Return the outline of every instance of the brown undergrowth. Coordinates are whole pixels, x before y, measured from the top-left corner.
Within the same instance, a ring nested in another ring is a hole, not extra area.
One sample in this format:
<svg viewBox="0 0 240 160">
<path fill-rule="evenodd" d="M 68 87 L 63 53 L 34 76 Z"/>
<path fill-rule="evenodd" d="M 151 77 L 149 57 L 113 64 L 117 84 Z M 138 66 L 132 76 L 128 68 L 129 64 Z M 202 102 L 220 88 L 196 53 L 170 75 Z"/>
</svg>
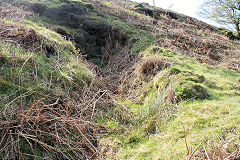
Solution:
<svg viewBox="0 0 240 160">
<path fill-rule="evenodd" d="M 99 138 L 111 132 L 107 126 L 96 123 L 100 113 L 111 112 L 113 111 L 113 106 L 119 105 L 116 99 L 118 79 L 120 70 L 125 69 L 125 65 L 134 59 L 127 55 L 128 48 L 124 48 L 121 53 L 113 58 L 107 69 L 103 71 L 96 65 L 82 58 L 86 66 L 91 69 L 95 76 L 91 84 L 85 86 L 79 91 L 73 91 L 65 98 L 52 95 L 47 99 L 41 99 L 37 101 L 31 106 L 19 106 L 19 108 L 10 110 L 10 109 L 5 110 L 0 116 L 0 146 L 1 152 L 0 157 L 4 159 L 20 159 L 24 157 L 33 158 L 45 157 L 49 159 L 104 159 L 103 151 L 99 147 Z M 6 37 L 2 36 L 3 40 L 9 40 L 9 38 L 27 48 L 24 49 L 30 49 L 27 44 L 40 44 L 34 40 L 38 34 L 34 31 L 30 31 L 34 36 L 28 40 L 24 34 L 24 33 L 19 36 L 10 36 L 17 33 L 10 33 L 15 30 L 11 28 Z M 127 122 L 128 116 L 120 119 Z M 116 62 L 121 59 L 123 63 L 118 63 Z M 111 79 L 115 76 L 115 79 Z M 113 112 L 110 116 L 114 114 Z"/>
<path fill-rule="evenodd" d="M 0 156 L 5 159 L 20 159 L 23 157 L 35 158 L 43 156 L 52 159 L 104 159 L 99 147 L 99 138 L 111 132 L 106 126 L 96 123 L 99 113 L 104 111 L 99 109 L 99 106 L 113 106 L 113 96 L 106 90 L 98 89 L 102 84 L 97 85 L 95 81 L 91 86 L 83 88 L 81 92 L 75 92 L 71 93 L 70 98 L 65 100 L 58 98 L 51 104 L 47 103 L 44 99 L 37 100 L 32 106 L 27 109 L 20 107 L 18 109 L 8 110 L 1 113 L 0 130 L 1 148 L 1 152 Z"/>
<path fill-rule="evenodd" d="M 93 2 L 99 11 L 104 14 L 108 14 L 116 16 L 129 22 L 133 24 L 138 28 L 143 30 L 147 30 L 152 32 L 156 38 L 156 43 L 158 46 L 172 49 L 172 50 L 194 58 L 203 63 L 205 63 L 217 65 L 221 65 L 231 69 L 238 70 L 240 69 L 240 54 L 238 49 L 239 41 L 230 39 L 226 36 L 218 33 L 218 27 L 211 26 L 194 18 L 178 14 L 182 19 L 173 19 L 167 15 L 161 14 L 159 19 L 156 19 L 147 15 L 143 13 L 136 13 L 133 9 L 137 3 L 131 3 L 126 0 L 123 1 L 115 0 L 108 3 L 109 4 L 98 1 L 99 2 Z M 163 10 L 160 8 L 154 8 L 149 5 L 145 4 L 143 5 L 154 13 Z"/>
<path fill-rule="evenodd" d="M 106 126 L 96 123 L 98 117 L 100 113 L 114 112 L 111 107 L 120 105 L 123 113 L 128 111 L 125 107 L 118 103 L 118 100 L 126 96 L 135 102 L 139 101 L 149 90 L 152 85 L 148 81 L 155 76 L 159 71 L 168 67 L 173 63 L 166 58 L 145 57 L 130 52 L 130 46 L 124 46 L 115 56 L 110 53 L 106 53 L 106 57 L 109 59 L 107 67 L 103 70 L 93 63 L 83 60 L 86 65 L 91 69 L 95 76 L 91 84 L 85 87 L 79 92 L 71 92 L 68 99 L 56 98 L 53 103 L 47 102 L 42 99 L 38 100 L 31 106 L 24 109 L 20 107 L 17 109 L 3 112 L 0 117 L 0 145 L 1 151 L 0 156 L 6 159 L 19 159 L 24 156 L 38 158 L 37 155 L 51 159 L 104 159 L 104 147 L 112 149 L 111 143 L 104 145 L 98 141 L 103 136 L 111 132 Z M 151 30 L 156 37 L 163 36 L 168 38 L 158 38 L 158 46 L 167 47 L 193 57 L 202 62 L 213 63 L 226 63 L 227 67 L 239 70 L 238 52 L 235 48 L 224 43 L 224 41 L 233 42 L 227 39 L 223 36 L 219 36 L 211 33 L 212 38 L 203 38 L 204 36 L 188 30 L 182 30 L 179 33 L 179 28 L 193 26 L 197 28 L 195 24 L 188 24 L 175 20 L 158 20 L 162 24 L 160 28 L 152 27 Z M 7 24 L 1 22 L 0 26 L 1 38 L 12 43 L 20 44 L 26 49 L 33 49 L 48 50 L 51 54 L 51 49 L 43 48 L 41 38 L 34 30 Z M 125 10 L 118 15 L 124 19 L 126 15 L 129 21 L 137 21 L 152 25 L 153 21 L 142 18 L 135 19 L 136 15 L 129 15 Z M 199 157 L 205 157 L 202 153 L 207 152 L 207 155 L 213 157 L 218 154 L 217 151 L 210 151 L 199 151 Z M 113 11 L 110 7 L 103 8 L 101 3 L 96 2 L 96 7 L 106 13 Z M 128 113 L 126 117 L 121 118 L 123 124 L 127 122 L 132 113 Z M 197 148 L 191 152 L 190 158 L 193 158 L 198 150 Z M 216 55 L 214 49 L 220 51 L 221 55 Z M 223 53 L 230 56 L 227 58 L 223 58 Z M 148 30 L 150 27 L 138 26 Z M 231 61 L 227 61 L 234 56 L 236 57 Z M 117 12 L 119 8 L 113 8 Z M 198 37 L 195 40 L 192 36 Z M 239 42 L 234 42 L 237 46 Z M 211 30 L 208 27 L 204 29 Z"/>
<path fill-rule="evenodd" d="M 168 67 L 174 63 L 170 60 L 163 57 L 142 56 L 138 56 L 138 62 L 135 63 L 126 73 L 122 75 L 121 80 L 121 84 L 119 88 L 119 89 L 123 95 L 129 99 L 133 100 L 135 102 L 141 102 L 142 98 L 144 98 L 149 90 L 150 90 L 153 84 L 152 85 L 152 80 L 157 73 L 163 69 L 167 68 Z M 131 83 L 128 82 L 130 81 Z"/>
<path fill-rule="evenodd" d="M 95 80 L 89 85 L 87 85 L 77 92 L 72 92 L 68 95 L 63 97 L 54 95 L 42 95 L 39 97 L 49 97 L 46 99 L 42 98 L 26 106 L 22 106 L 23 102 L 21 102 L 23 95 L 21 95 L 14 100 L 20 99 L 19 107 L 13 109 L 9 108 L 5 108 L 0 115 L 0 155 L 1 159 L 33 159 L 37 158 L 56 159 L 101 159 L 103 157 L 98 148 L 98 141 L 100 137 L 110 132 L 106 126 L 96 123 L 99 111 L 98 106 L 110 104 L 108 105 L 113 105 L 110 97 L 108 91 L 103 89 L 103 85 L 97 82 L 99 78 L 95 77 Z M 22 20 L 24 17 L 18 17 L 18 13 L 16 8 L 9 6 L 0 9 L 1 18 L 0 25 L 0 41 L 13 44 L 13 46 L 20 46 L 25 50 L 29 50 L 36 53 L 41 53 L 47 57 L 55 53 L 55 48 L 56 42 L 53 42 L 38 33 L 33 29 L 13 24 L 8 23 L 4 20 L 10 19 L 18 21 L 18 18 Z"/>
<path fill-rule="evenodd" d="M 15 45 L 23 47 L 25 49 L 32 51 L 40 52 L 42 54 L 48 56 L 48 57 L 56 52 L 56 43 L 52 41 L 37 33 L 34 29 L 30 28 L 25 28 L 25 27 L 12 24 L 9 24 L 3 21 L 0 21 L 0 40 L 3 41 L 14 44 Z"/>
<path fill-rule="evenodd" d="M 28 16 L 32 16 L 32 13 L 31 12 L 27 12 L 27 11 L 22 9 L 26 7 L 27 6 L 22 5 L 21 7 L 18 7 L 11 5 L 8 4 L 3 2 L 0 2 L 0 18 L 3 20 L 13 20 L 14 22 L 18 22 L 23 20 Z M 15 2 L 15 5 L 17 5 L 17 2 Z M 13 1 L 12 3 L 14 3 Z"/>
<path fill-rule="evenodd" d="M 194 148 L 193 146 L 188 146 L 188 145 L 186 141 L 186 146 L 187 150 L 188 160 L 200 159 L 209 160 L 218 160 L 222 159 L 227 160 L 236 160 L 240 158 L 239 155 L 239 144 L 238 142 L 234 142 L 234 139 L 239 139 L 239 135 L 238 133 L 234 133 L 234 137 L 231 139 L 227 141 L 224 137 L 218 136 L 207 141 L 206 146 L 200 143 L 199 145 Z"/>
<path fill-rule="evenodd" d="M 156 41 L 159 46 L 169 48 L 173 50 L 181 53 L 188 56 L 193 57 L 199 61 L 205 63 L 217 65 L 222 65 L 228 68 L 239 70 L 239 61 L 240 55 L 239 51 L 235 46 L 239 45 L 239 41 L 233 41 L 224 36 L 208 31 L 201 30 L 197 33 L 187 29 L 182 29 L 181 25 L 179 28 L 168 29 L 165 33 L 161 31 L 160 34 L 162 34 L 169 39 L 160 38 Z M 201 34 L 206 34 L 210 34 L 205 37 Z"/>
</svg>

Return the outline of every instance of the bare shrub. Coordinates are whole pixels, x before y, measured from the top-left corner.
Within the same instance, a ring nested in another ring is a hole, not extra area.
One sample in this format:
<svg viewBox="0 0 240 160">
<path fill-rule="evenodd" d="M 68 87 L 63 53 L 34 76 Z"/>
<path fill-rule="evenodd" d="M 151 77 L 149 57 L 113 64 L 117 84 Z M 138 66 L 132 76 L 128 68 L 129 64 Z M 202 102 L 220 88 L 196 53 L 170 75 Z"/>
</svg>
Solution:
<svg viewBox="0 0 240 160">
<path fill-rule="evenodd" d="M 41 155 L 46 154 L 49 158 L 66 159 L 73 159 L 75 158 L 82 159 L 86 158 L 91 159 L 97 159 L 102 156 L 98 149 L 98 138 L 108 132 L 106 127 L 102 125 L 93 122 L 97 114 L 97 108 L 96 106 L 103 102 L 103 99 L 106 99 L 106 92 L 97 92 L 97 94 L 88 89 L 83 91 L 82 96 L 78 98 L 82 103 L 71 100 L 67 100 L 64 102 L 58 99 L 52 104 L 45 104 L 44 99 L 37 100 L 29 109 L 23 109 L 21 108 L 9 111 L 2 112 L 0 124 L 0 138 L 2 142 L 0 147 L 2 150 L 0 154 L 1 158 L 18 159 L 23 156 L 28 157 L 35 157 L 36 152 Z"/>
</svg>

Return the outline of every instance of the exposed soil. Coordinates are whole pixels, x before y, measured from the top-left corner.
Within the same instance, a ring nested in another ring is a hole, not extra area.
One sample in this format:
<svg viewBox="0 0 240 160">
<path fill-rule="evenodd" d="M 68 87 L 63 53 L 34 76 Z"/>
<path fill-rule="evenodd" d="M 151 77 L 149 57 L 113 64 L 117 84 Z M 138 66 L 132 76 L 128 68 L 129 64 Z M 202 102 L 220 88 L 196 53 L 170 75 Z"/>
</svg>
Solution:
<svg viewBox="0 0 240 160">
<path fill-rule="evenodd" d="M 56 31 L 61 34 L 71 39 L 75 42 L 77 48 L 79 48 L 83 54 L 87 55 L 87 59 L 92 60 L 96 64 L 100 64 L 104 61 L 108 60 L 110 55 L 106 55 L 106 50 L 112 49 L 118 45 L 123 45 L 126 41 L 126 37 L 120 33 L 118 29 L 111 26 L 103 21 L 97 20 L 88 16 L 93 12 L 98 12 L 92 8 L 91 6 L 89 10 L 89 5 L 86 5 L 80 2 L 68 2 L 64 3 L 58 7 L 50 8 L 41 4 L 37 3 L 33 4 L 31 8 L 35 13 L 40 15 L 45 16 L 50 19 L 54 19 L 59 25 L 62 25 L 73 29 L 75 33 L 69 33 L 62 29 L 57 29 Z"/>
</svg>

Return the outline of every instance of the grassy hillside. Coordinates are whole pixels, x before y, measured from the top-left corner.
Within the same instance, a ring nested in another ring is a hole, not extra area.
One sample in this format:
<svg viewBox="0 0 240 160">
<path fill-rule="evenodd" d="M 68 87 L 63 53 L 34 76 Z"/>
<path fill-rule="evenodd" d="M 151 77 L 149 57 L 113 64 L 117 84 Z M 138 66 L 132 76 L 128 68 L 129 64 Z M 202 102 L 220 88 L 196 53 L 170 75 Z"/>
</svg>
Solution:
<svg viewBox="0 0 240 160">
<path fill-rule="evenodd" d="M 0 107 L 1 111 L 0 118 L 1 159 L 175 159 L 238 159 L 240 155 L 239 150 L 240 73 L 240 42 L 232 31 L 212 26 L 193 18 L 170 11 L 144 4 L 139 4 L 126 0 L 105 0 L 101 1 L 89 0 L 12 0 L 1 0 L 0 5 Z"/>
<path fill-rule="evenodd" d="M 214 67 L 206 64 L 202 64 L 190 58 L 181 56 L 178 54 L 160 49 L 156 54 L 154 47 L 142 53 L 149 57 L 148 62 L 160 58 L 161 61 L 164 57 L 164 65 L 166 62 L 172 62 L 170 66 L 162 68 L 156 74 L 153 78 L 149 79 L 147 83 L 133 91 L 141 93 L 141 99 L 134 101 L 137 99 L 128 100 L 126 104 L 137 118 L 133 120 L 134 126 L 123 136 L 119 135 L 119 140 L 121 140 L 123 149 L 119 152 L 120 158 L 127 159 L 184 159 L 188 157 L 196 158 L 205 157 L 206 155 L 211 156 L 211 159 L 218 158 L 222 159 L 231 157 L 230 154 L 234 152 L 237 154 L 239 141 L 238 127 L 239 123 L 238 112 L 239 114 L 239 81 L 238 83 L 239 73 L 235 71 L 225 69 L 221 67 Z M 116 136 L 110 138 L 116 140 Z M 197 148 L 197 151 L 193 151 Z"/>
</svg>

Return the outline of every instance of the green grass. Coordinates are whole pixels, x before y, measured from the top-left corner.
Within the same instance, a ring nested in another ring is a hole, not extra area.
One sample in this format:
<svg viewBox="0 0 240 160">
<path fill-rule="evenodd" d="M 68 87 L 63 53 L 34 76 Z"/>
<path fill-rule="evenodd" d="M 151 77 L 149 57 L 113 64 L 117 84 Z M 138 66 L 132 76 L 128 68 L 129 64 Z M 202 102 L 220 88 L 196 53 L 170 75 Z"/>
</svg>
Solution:
<svg viewBox="0 0 240 160">
<path fill-rule="evenodd" d="M 105 19 L 109 24 L 115 28 L 116 28 L 120 29 L 121 33 L 129 38 L 130 43 L 132 44 L 131 49 L 132 52 L 135 53 L 139 54 L 142 51 L 147 47 L 154 44 L 156 39 L 151 31 L 140 29 L 136 27 L 137 23 L 131 23 L 127 21 L 124 21 L 119 18 L 111 16 L 112 15 L 107 15 L 107 18 Z"/>
<path fill-rule="evenodd" d="M 204 63 L 200 63 L 193 59 L 174 52 L 166 48 L 161 48 L 154 45 L 157 38 L 165 38 L 160 35 L 155 37 L 153 33 L 146 29 L 141 29 L 138 27 L 139 23 L 126 20 L 114 15 L 119 13 L 102 15 L 95 11 L 89 11 L 89 15 L 83 15 L 83 19 L 102 21 L 107 23 L 114 29 L 119 29 L 122 35 L 127 38 L 126 44 L 129 48 L 131 53 L 142 55 L 145 58 L 164 58 L 172 64 L 164 68 L 144 82 L 143 85 L 132 90 L 139 98 L 137 102 L 131 99 L 126 98 L 119 101 L 125 108 L 113 104 L 98 106 L 101 113 L 96 121 L 100 124 L 104 124 L 113 131 L 108 137 L 102 138 L 110 145 L 111 143 L 115 154 L 114 158 L 143 160 L 154 159 L 186 159 L 187 155 L 186 140 L 189 147 L 195 148 L 200 144 L 200 149 L 209 148 L 218 151 L 222 144 L 226 144 L 228 152 L 231 153 L 239 147 L 233 144 L 238 142 L 240 118 L 239 119 L 240 105 L 240 85 L 238 81 L 240 73 L 236 71 L 227 69 L 220 66 L 212 66 Z M 87 86 L 92 82 L 93 74 L 82 61 L 73 43 L 54 31 L 58 27 L 62 27 L 71 34 L 80 32 L 81 26 L 79 30 L 65 26 L 61 26 L 58 20 L 49 19 L 43 16 L 37 16 L 20 22 L 15 22 L 11 20 L 6 20 L 7 23 L 34 29 L 43 39 L 47 45 L 55 44 L 58 49 L 58 53 L 47 58 L 40 53 L 26 50 L 22 48 L 3 42 L 0 43 L 0 50 L 2 55 L 0 58 L 0 64 L 1 68 L 0 73 L 0 108 L 6 108 L 10 106 L 15 109 L 21 105 L 21 95 L 24 95 L 23 102 L 24 107 L 27 108 L 31 105 L 33 101 L 49 95 L 51 99 L 58 97 L 68 97 L 69 93 L 81 90 L 83 86 Z M 44 4 L 49 8 L 61 6 L 67 0 L 53 0 L 49 1 L 45 0 L 32 0 L 31 4 L 36 2 Z M 133 11 L 134 5 L 130 5 L 126 4 L 128 9 L 123 9 L 130 14 L 151 22 L 152 18 Z M 91 4 L 79 1 L 81 5 L 90 8 L 94 8 Z M 115 3 L 111 2 L 102 2 L 107 6 L 114 7 Z M 205 33 L 194 31 L 203 37 L 209 36 Z M 26 148 L 26 153 L 30 152 L 30 148 Z M 170 37 L 166 37 L 166 39 L 175 40 Z M 29 1 L 24 0 L 20 1 L 29 3 Z"/>
<path fill-rule="evenodd" d="M 185 138 L 186 137 L 188 146 L 194 148 L 201 144 L 200 149 L 207 148 L 215 149 L 217 150 L 221 143 L 226 143 L 231 139 L 231 144 L 238 141 L 238 132 L 240 119 L 238 115 L 240 110 L 239 108 L 240 104 L 239 96 L 240 94 L 240 83 L 237 81 L 240 76 L 239 72 L 216 66 L 214 67 L 207 64 L 197 62 L 196 60 L 183 56 L 165 49 L 160 49 L 156 52 L 152 52 L 154 46 L 141 53 L 159 56 L 164 55 L 171 59 L 171 58 L 177 62 L 173 66 L 159 72 L 159 74 L 152 79 L 156 83 L 167 83 L 163 81 L 168 80 L 168 87 L 171 86 L 172 88 L 177 87 L 186 81 L 194 81 L 194 83 L 199 83 L 211 94 L 211 98 L 201 100 L 199 99 L 188 99 L 181 101 L 176 104 L 169 104 L 160 96 L 168 93 L 166 88 L 161 92 L 150 89 L 143 102 L 143 104 L 135 104 L 128 100 L 124 104 L 129 106 L 136 118 L 131 121 L 137 121 L 134 126 L 130 127 L 128 132 L 124 133 L 124 137 L 118 138 L 123 142 L 121 146 L 122 148 L 118 153 L 118 157 L 121 159 L 180 159 L 185 159 L 187 156 L 187 152 Z M 178 76 L 171 77 L 167 77 L 166 73 L 171 73 L 172 69 L 174 71 L 178 71 Z M 231 154 L 236 147 L 228 144 L 228 149 Z M 165 79 L 159 79 L 160 75 L 165 73 Z M 184 129 L 185 128 L 186 132 L 184 135 Z M 199 79 L 200 76 L 205 77 Z M 170 80 L 174 77 L 174 81 Z M 221 137 L 222 141 L 217 137 Z M 151 129 L 148 127 L 154 127 Z"/>
<path fill-rule="evenodd" d="M 20 47 L 14 46 L 8 43 L 1 42 L 0 45 L 1 52 L 0 63 L 1 64 L 0 77 L 1 95 L 2 99 L 0 103 L 1 107 L 6 106 L 7 102 L 13 101 L 11 106 L 18 106 L 20 102 L 19 95 L 24 94 L 30 95 L 24 98 L 24 105 L 28 108 L 33 101 L 45 95 L 65 96 L 69 93 L 69 89 L 73 91 L 81 89 L 85 85 L 89 84 L 92 80 L 93 75 L 89 69 L 84 65 L 79 57 L 77 57 L 68 50 L 64 48 L 60 48 L 60 53 L 59 57 L 54 56 L 47 58 L 40 53 L 28 51 Z M 58 61 L 61 57 L 65 57 L 65 60 L 60 63 Z"/>
<path fill-rule="evenodd" d="M 76 50 L 74 44 L 57 33 L 52 29 L 56 28 L 45 22 L 39 17 L 35 17 L 26 19 L 20 22 L 15 22 L 11 20 L 7 20 L 4 22 L 16 26 L 34 30 L 38 39 L 43 47 L 54 47 L 54 53 L 49 56 L 46 55 L 38 49 L 33 48 L 27 49 L 8 42 L 0 41 L 0 48 L 0 108 L 2 112 L 16 110 L 20 109 L 25 110 L 29 109 L 36 101 L 41 99 L 41 102 L 47 104 L 51 104 L 58 99 L 62 101 L 67 98 L 71 97 L 73 92 L 77 92 L 83 89 L 83 87 L 87 86 L 93 81 L 93 72 L 82 62 L 82 57 L 78 55 L 79 50 Z M 33 155 L 38 159 L 48 156 L 51 159 L 56 159 L 55 153 L 47 151 L 37 144 L 29 145 L 29 142 L 24 139 L 18 138 L 20 152 L 25 154 L 20 155 L 22 159 L 32 159 Z M 71 140 L 78 141 L 75 139 L 77 132 L 68 132 L 67 137 Z M 65 151 L 68 146 L 63 145 L 58 148 Z M 50 137 L 43 137 L 47 135 L 38 135 L 44 139 L 48 139 Z M 9 157 L 4 157 L 4 153 L 2 153 L 3 159 Z"/>
</svg>

